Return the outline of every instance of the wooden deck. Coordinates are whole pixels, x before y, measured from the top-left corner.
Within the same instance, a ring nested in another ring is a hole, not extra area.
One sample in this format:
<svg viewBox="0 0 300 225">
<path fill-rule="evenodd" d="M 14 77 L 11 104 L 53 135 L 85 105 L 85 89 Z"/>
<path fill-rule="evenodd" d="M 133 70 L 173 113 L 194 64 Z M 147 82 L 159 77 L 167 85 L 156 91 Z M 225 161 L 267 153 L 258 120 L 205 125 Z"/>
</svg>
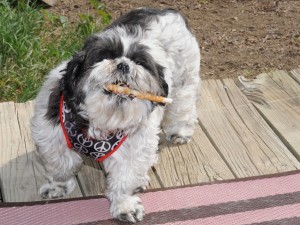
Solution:
<svg viewBox="0 0 300 225">
<path fill-rule="evenodd" d="M 228 79 L 220 80 L 207 80 L 202 82 L 201 99 L 198 104 L 199 120 L 193 140 L 188 145 L 171 145 L 164 142 L 160 145 L 159 162 L 149 171 L 151 178 L 149 188 L 167 187 L 238 178 L 283 172 L 300 169 L 300 69 L 289 72 L 277 71 L 267 74 L 262 74 L 252 81 L 241 78 L 237 80 Z M 33 201 L 41 200 L 37 193 L 38 188 L 45 182 L 43 167 L 37 163 L 34 154 L 35 147 L 30 137 L 29 122 L 32 115 L 34 102 L 21 103 L 0 103 L 0 174 L 2 201 L 7 202 Z M 99 164 L 88 159 L 77 177 L 78 184 L 77 188 L 70 197 L 76 197 L 96 195 L 104 193 L 105 189 L 105 176 Z"/>
</svg>

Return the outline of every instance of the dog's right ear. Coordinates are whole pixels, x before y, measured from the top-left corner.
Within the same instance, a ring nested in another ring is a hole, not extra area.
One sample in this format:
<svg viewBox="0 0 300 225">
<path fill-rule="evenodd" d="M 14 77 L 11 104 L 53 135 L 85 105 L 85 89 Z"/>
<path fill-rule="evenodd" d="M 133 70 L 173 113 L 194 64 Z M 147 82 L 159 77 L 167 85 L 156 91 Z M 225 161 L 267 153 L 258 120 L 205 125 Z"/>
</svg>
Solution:
<svg viewBox="0 0 300 225">
<path fill-rule="evenodd" d="M 76 98 L 74 97 L 74 93 L 76 80 L 80 73 L 81 68 L 85 57 L 85 53 L 83 52 L 76 53 L 67 65 L 66 69 L 65 69 L 59 72 L 65 72 L 62 78 L 59 83 L 51 89 L 51 92 L 49 98 L 48 109 L 46 115 L 47 119 L 51 121 L 55 124 L 55 125 L 60 123 L 59 115 L 59 110 L 61 95 L 61 93 L 63 93 L 66 100 L 71 103 L 70 106 L 72 105 L 72 109 L 76 109 L 76 107 L 74 103 L 76 102 Z"/>
<path fill-rule="evenodd" d="M 82 89 L 78 87 L 80 81 L 84 74 L 84 63 L 86 55 L 85 51 L 81 51 L 77 53 L 76 53 L 68 63 L 63 76 L 61 80 L 61 90 L 64 96 L 65 101 L 67 102 L 69 106 L 75 114 L 79 109 L 79 106 L 85 97 L 81 90 Z"/>
<path fill-rule="evenodd" d="M 97 36 L 93 35 L 85 40 L 84 45 L 81 51 L 75 54 L 72 59 L 71 59 L 67 65 L 66 72 L 64 78 L 64 87 L 75 82 L 75 83 L 79 80 L 80 80 L 83 70 L 85 69 L 83 64 L 86 57 L 86 51 L 87 53 L 88 49 L 91 49 L 99 39 Z"/>
<path fill-rule="evenodd" d="M 86 54 L 88 50 L 92 48 L 99 39 L 100 38 L 94 35 L 88 38 L 87 38 L 81 51 L 75 54 L 72 58 L 67 65 L 66 72 L 64 76 L 63 83 L 63 89 L 69 91 L 74 90 L 75 87 L 72 85 L 76 85 L 77 83 L 84 74 L 85 73 L 83 73 L 86 68 L 84 68 L 84 62 L 86 58 Z M 74 94 L 70 92 L 71 96 Z"/>
<path fill-rule="evenodd" d="M 68 63 L 66 68 L 65 73 L 62 80 L 62 89 L 65 95 L 71 98 L 74 96 L 74 91 L 76 88 L 76 86 L 82 75 L 83 69 L 83 65 L 85 58 L 86 55 L 84 51 L 79 51 L 81 52 L 76 53 Z"/>
</svg>

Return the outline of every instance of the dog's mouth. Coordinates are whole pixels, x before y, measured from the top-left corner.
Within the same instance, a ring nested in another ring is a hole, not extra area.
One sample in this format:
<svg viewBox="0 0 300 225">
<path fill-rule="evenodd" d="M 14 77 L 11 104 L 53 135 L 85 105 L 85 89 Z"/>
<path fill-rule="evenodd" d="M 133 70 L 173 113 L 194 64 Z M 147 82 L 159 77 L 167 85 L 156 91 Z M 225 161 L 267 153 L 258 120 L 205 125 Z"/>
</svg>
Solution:
<svg viewBox="0 0 300 225">
<path fill-rule="evenodd" d="M 122 103 L 124 101 L 128 100 L 132 100 L 136 97 L 133 95 L 127 95 L 119 93 L 115 93 L 109 90 L 108 91 L 105 87 L 104 92 L 104 93 L 110 96 L 116 96 L 116 98 L 117 102 Z M 131 85 L 126 82 L 128 81 L 121 80 L 117 80 L 113 82 L 110 84 L 118 85 L 116 86 L 131 88 L 130 86 Z"/>
<path fill-rule="evenodd" d="M 130 86 L 126 81 L 116 80 L 116 81 L 111 84 L 114 84 L 122 87 L 126 87 L 130 88 Z"/>
</svg>

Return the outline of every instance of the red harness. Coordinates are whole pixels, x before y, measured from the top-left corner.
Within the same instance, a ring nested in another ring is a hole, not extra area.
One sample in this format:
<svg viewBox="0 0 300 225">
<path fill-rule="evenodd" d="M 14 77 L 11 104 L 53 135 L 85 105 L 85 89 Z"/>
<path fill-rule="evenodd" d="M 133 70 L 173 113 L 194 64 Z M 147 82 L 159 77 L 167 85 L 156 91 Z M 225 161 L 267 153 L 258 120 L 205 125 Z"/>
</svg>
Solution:
<svg viewBox="0 0 300 225">
<path fill-rule="evenodd" d="M 114 153 L 122 144 L 126 139 L 128 135 L 122 130 L 118 130 L 115 132 L 103 135 L 102 135 L 101 139 L 94 139 L 87 136 L 85 132 L 76 128 L 76 125 L 74 116 L 71 112 L 71 109 L 67 107 L 65 100 L 64 102 L 64 97 L 62 94 L 60 104 L 60 121 L 67 144 L 69 148 L 74 150 L 79 153 L 94 158 L 96 161 L 101 162 Z"/>
</svg>

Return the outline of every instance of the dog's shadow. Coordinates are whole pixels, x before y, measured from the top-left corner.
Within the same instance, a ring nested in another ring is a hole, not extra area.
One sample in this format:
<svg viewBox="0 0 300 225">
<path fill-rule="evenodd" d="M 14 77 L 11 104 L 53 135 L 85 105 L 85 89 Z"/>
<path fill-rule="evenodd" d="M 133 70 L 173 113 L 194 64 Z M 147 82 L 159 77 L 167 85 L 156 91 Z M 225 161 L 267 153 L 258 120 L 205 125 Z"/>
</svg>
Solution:
<svg viewBox="0 0 300 225">
<path fill-rule="evenodd" d="M 1 149 L 3 158 L 1 159 L 0 172 L 0 191 L 4 202 L 23 202 L 40 201 L 45 200 L 40 197 L 39 192 L 39 188 L 48 181 L 45 170 L 38 156 L 37 156 L 34 144 L 30 140 L 25 143 L 25 145 L 21 144 L 15 149 L 11 148 Z M 64 198 L 74 198 L 88 196 L 103 195 L 106 190 L 106 174 L 104 168 L 101 163 L 99 163 L 85 156 L 83 156 L 84 163 L 76 177 L 77 183 L 76 189 L 71 194 Z M 164 133 L 160 135 L 159 152 L 164 149 L 173 145 L 166 141 Z"/>
<path fill-rule="evenodd" d="M 45 170 L 41 163 L 39 158 L 35 153 L 34 149 L 25 153 L 21 154 L 19 152 L 13 152 L 18 156 L 5 160 L 14 153 L 12 152 L 2 152 L 5 153 L 11 153 L 9 154 L 2 154 L 3 157 L 1 161 L 0 172 L 0 192 L 4 202 L 29 202 L 46 200 L 41 198 L 38 192 L 40 187 L 48 181 Z M 105 193 L 106 183 L 105 173 L 100 164 L 88 158 L 84 158 L 84 164 L 80 171 L 76 177 L 78 185 L 75 190 L 69 195 L 64 198 L 75 198 L 79 197 L 101 195 Z"/>
</svg>

